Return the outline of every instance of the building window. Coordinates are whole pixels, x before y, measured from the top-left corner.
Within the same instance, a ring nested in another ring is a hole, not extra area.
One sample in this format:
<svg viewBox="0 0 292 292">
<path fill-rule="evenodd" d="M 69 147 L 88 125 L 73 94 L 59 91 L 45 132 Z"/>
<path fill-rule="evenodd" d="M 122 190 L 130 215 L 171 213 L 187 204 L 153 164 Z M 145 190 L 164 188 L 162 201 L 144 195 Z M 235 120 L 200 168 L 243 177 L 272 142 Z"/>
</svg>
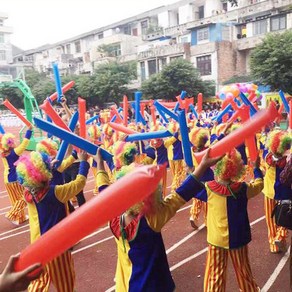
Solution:
<svg viewBox="0 0 292 292">
<path fill-rule="evenodd" d="M 205 5 L 201 6 L 198 7 L 199 19 L 203 19 L 204 17 L 204 6 Z"/>
<path fill-rule="evenodd" d="M 185 43 L 189 42 L 188 36 L 183 36 L 185 37 L 181 37 L 180 41 L 182 42 L 180 43 Z"/>
<path fill-rule="evenodd" d="M 211 55 L 207 55 L 205 56 L 197 57 L 197 68 L 202 76 L 209 75 L 211 75 L 212 70 L 211 61 Z"/>
<path fill-rule="evenodd" d="M 4 33 L 0 33 L 0 43 L 4 43 Z"/>
<path fill-rule="evenodd" d="M 3 26 L 4 22 L 3 19 L 0 19 L 0 26 Z"/>
<path fill-rule="evenodd" d="M 286 15 L 278 15 L 280 16 L 272 17 L 271 20 L 271 31 L 276 31 L 284 29 L 286 29 Z"/>
<path fill-rule="evenodd" d="M 170 57 L 170 62 L 174 61 L 175 60 L 183 58 L 183 56 L 181 55 L 178 56 Z"/>
<path fill-rule="evenodd" d="M 253 29 L 254 35 L 265 34 L 267 31 L 267 19 L 261 19 L 263 20 L 255 21 L 253 24 Z"/>
<path fill-rule="evenodd" d="M 123 29 L 124 33 L 124 34 L 129 35 L 131 35 L 131 29 L 130 25 L 126 25 L 126 27 L 125 25 Z"/>
<path fill-rule="evenodd" d="M 71 44 L 67 44 L 66 47 L 66 52 L 67 54 L 71 54 Z"/>
<path fill-rule="evenodd" d="M 148 61 L 148 70 L 149 76 L 154 75 L 152 74 L 156 74 L 157 70 L 156 65 L 156 60 L 152 60 Z"/>
<path fill-rule="evenodd" d="M 74 43 L 75 45 L 75 51 L 76 53 L 80 53 L 81 51 L 81 46 L 80 41 L 78 41 Z"/>
<path fill-rule="evenodd" d="M 104 38 L 104 34 L 103 33 L 99 33 L 98 35 L 98 39 L 103 39 Z"/>
<path fill-rule="evenodd" d="M 0 50 L 0 61 L 5 61 L 6 59 L 6 51 L 4 50 Z"/>
<path fill-rule="evenodd" d="M 209 29 L 208 27 L 204 27 L 206 28 L 198 29 L 197 34 L 197 40 L 198 42 L 202 41 L 209 40 Z"/>
<path fill-rule="evenodd" d="M 141 27 L 142 33 L 143 35 L 147 34 L 148 24 L 148 20 L 145 20 L 141 22 Z"/>
<path fill-rule="evenodd" d="M 146 75 L 145 66 L 145 62 L 140 62 L 140 67 L 141 81 L 142 81 L 146 80 Z"/>
<path fill-rule="evenodd" d="M 119 44 L 114 44 L 112 45 L 110 51 L 111 49 L 110 55 L 115 57 L 120 56 L 121 56 L 121 45 Z"/>
</svg>

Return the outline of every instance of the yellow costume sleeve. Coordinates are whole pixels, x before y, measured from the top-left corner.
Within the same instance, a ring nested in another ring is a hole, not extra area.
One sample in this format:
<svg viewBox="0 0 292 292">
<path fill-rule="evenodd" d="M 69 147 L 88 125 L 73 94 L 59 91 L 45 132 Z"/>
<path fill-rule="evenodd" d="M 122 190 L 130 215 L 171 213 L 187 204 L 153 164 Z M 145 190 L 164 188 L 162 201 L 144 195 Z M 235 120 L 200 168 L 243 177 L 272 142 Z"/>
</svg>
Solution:
<svg viewBox="0 0 292 292">
<path fill-rule="evenodd" d="M 61 202 L 65 203 L 69 200 L 75 196 L 84 188 L 86 181 L 86 177 L 82 175 L 78 174 L 75 180 L 72 181 L 63 185 L 56 185 L 55 188 L 55 194 L 57 199 Z"/>
<path fill-rule="evenodd" d="M 157 205 L 151 214 L 147 214 L 147 216 L 145 216 L 149 226 L 156 232 L 160 232 L 162 228 L 176 213 L 178 209 L 186 203 L 186 201 L 180 196 L 176 193 L 173 193 L 164 198 L 165 199 L 161 202 L 157 203 Z"/>
<path fill-rule="evenodd" d="M 102 186 L 109 185 L 110 185 L 110 180 L 107 172 L 105 171 L 99 170 L 96 175 L 96 185 L 98 188 Z"/>
<path fill-rule="evenodd" d="M 254 182 L 250 183 L 246 183 L 247 185 L 247 195 L 248 199 L 249 199 L 259 194 L 262 190 L 264 186 L 263 179 L 261 178 L 256 178 Z"/>
<path fill-rule="evenodd" d="M 57 171 L 61 173 L 65 171 L 76 159 L 71 155 L 70 156 L 63 160 L 61 164 L 57 169 Z"/>
<path fill-rule="evenodd" d="M 27 147 L 29 143 L 29 139 L 25 138 L 24 138 L 22 142 L 15 148 L 14 149 L 14 153 L 15 151 L 16 155 L 20 156 L 26 149 L 26 147 Z"/>
<path fill-rule="evenodd" d="M 170 137 L 172 138 L 169 138 L 164 141 L 164 145 L 167 149 L 169 147 L 174 143 L 176 142 L 174 141 L 178 140 L 174 137 Z"/>
</svg>

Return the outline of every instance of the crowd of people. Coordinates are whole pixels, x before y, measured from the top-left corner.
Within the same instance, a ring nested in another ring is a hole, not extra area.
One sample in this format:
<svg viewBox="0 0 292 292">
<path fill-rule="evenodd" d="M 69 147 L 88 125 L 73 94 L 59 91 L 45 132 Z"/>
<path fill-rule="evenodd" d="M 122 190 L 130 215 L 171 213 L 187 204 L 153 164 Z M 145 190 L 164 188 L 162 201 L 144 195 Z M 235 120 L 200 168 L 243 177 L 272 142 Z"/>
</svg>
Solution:
<svg viewBox="0 0 292 292">
<path fill-rule="evenodd" d="M 4 176 L 5 187 L 11 202 L 11 208 L 5 217 L 13 224 L 20 225 L 29 219 L 31 243 L 35 241 L 64 218 L 74 211 L 73 201 L 76 197 L 79 206 L 87 203 L 82 191 L 86 183 L 87 174 L 91 170 L 95 178 L 95 187 L 93 191 L 96 196 L 110 185 L 139 166 L 147 164 L 165 164 L 168 169 L 156 190 L 148 197 L 110 220 L 109 225 L 115 239 L 117 248 L 116 291 L 175 291 L 175 285 L 169 267 L 163 239 L 163 228 L 182 206 L 191 200 L 192 204 L 189 221 L 194 230 L 198 228 L 198 218 L 204 209 L 204 220 L 207 230 L 207 241 L 208 249 L 204 281 L 204 292 L 226 291 L 227 259 L 231 257 L 240 291 L 250 292 L 261 291 L 253 275 L 248 253 L 248 246 L 251 240 L 251 232 L 247 208 L 248 200 L 258 195 L 264 195 L 264 207 L 268 231 L 266 240 L 271 253 L 286 252 L 288 243 L 288 231 L 286 227 L 276 225 L 272 212 L 279 200 L 292 200 L 291 180 L 284 183 L 281 179 L 281 172 L 291 164 L 291 131 L 280 129 L 276 123 L 271 123 L 255 134 L 255 138 L 258 149 L 258 156 L 256 160 L 251 160 L 248 149 L 244 143 L 228 151 L 225 155 L 214 158 L 209 157 L 209 149 L 239 127 L 243 123 L 240 119 L 230 122 L 231 112 L 221 122 L 214 119 L 220 110 L 218 105 L 205 104 L 198 119 L 190 111 L 186 116 L 194 168 L 187 167 L 184 158 L 181 129 L 179 123 L 170 118 L 167 124 L 156 112 L 156 120 L 152 120 L 151 112 L 146 108 L 142 115 L 146 121 L 146 125 L 134 123 L 134 112 L 128 115 L 128 127 L 140 132 L 168 129 L 171 133 L 171 137 L 131 142 L 126 142 L 127 135 L 110 127 L 108 123 L 112 118 L 110 110 L 95 109 L 88 112 L 87 119 L 98 113 L 99 117 L 87 126 L 88 140 L 113 154 L 113 162 L 104 161 L 99 151 L 91 157 L 84 150 L 78 152 L 70 146 L 64 161 L 55 161 L 59 146 L 52 137 L 44 139 L 37 144 L 36 150 L 28 153 L 24 151 L 33 133 L 32 128 L 28 129 L 22 142 L 17 146 L 15 138 L 11 133 L 1 134 L 0 145 L 1 155 L 5 171 Z M 27 286 L 29 291 L 48 291 L 51 283 L 60 291 L 74 291 L 75 285 L 74 261 L 70 249 L 44 266 L 35 265 L 22 272 L 13 272 L 13 263 L 16 257 L 11 258 L 0 278 L 0 291 L 19 291 Z M 63 120 L 68 123 L 74 110 L 69 109 L 64 98 L 59 113 Z M 167 194 L 166 187 L 167 175 L 171 175 L 172 179 L 171 192 Z M 202 160 L 198 161 L 195 154 L 207 150 Z M 25 207 L 28 207 L 28 219 L 25 214 Z M 39 271 L 31 276 L 33 270 Z"/>
</svg>

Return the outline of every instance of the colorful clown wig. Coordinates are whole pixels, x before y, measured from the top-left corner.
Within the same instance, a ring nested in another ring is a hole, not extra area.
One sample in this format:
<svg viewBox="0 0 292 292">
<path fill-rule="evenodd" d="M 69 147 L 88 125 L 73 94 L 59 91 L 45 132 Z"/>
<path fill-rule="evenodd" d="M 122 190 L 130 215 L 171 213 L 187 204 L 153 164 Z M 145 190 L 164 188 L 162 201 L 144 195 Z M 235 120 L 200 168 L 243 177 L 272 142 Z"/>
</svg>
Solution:
<svg viewBox="0 0 292 292">
<path fill-rule="evenodd" d="M 245 168 L 244 163 L 241 157 L 241 155 L 234 147 L 234 149 L 227 153 L 221 160 L 217 162 L 214 169 L 214 173 L 216 180 L 220 181 L 235 182 L 239 181 L 241 179 L 245 172 Z"/>
<path fill-rule="evenodd" d="M 207 145 L 206 145 L 209 140 L 210 134 L 209 135 L 209 130 L 206 128 L 194 127 L 189 134 L 189 137 L 190 141 L 193 145 L 196 150 L 196 151 L 200 151 L 204 149 Z"/>
<path fill-rule="evenodd" d="M 113 158 L 116 169 L 120 169 L 122 166 L 129 165 L 135 161 L 135 157 L 137 153 L 138 153 L 137 148 L 135 143 L 120 141 L 115 142 L 115 143 L 112 148 L 112 153 L 114 156 Z"/>
<path fill-rule="evenodd" d="M 270 152 L 279 157 L 281 157 L 284 155 L 285 151 L 289 149 L 291 146 L 291 136 L 288 132 L 280 130 L 273 130 L 270 134 L 269 132 L 267 145 Z"/>
<path fill-rule="evenodd" d="M 128 209 L 125 213 L 129 215 L 135 216 L 139 214 L 143 214 L 141 215 L 148 214 L 155 211 L 158 208 L 154 208 L 162 201 L 162 190 L 160 184 L 156 190 L 155 190 L 153 194 L 150 195 L 141 202 L 139 202 Z M 115 176 L 116 180 L 120 178 L 134 170 L 137 166 L 133 163 L 130 165 L 126 165 L 122 167 L 116 172 Z"/>
<path fill-rule="evenodd" d="M 95 141 L 99 139 L 101 136 L 101 131 L 99 126 L 97 125 L 91 125 L 88 129 L 88 135 L 91 139 L 91 140 Z"/>
<path fill-rule="evenodd" d="M 37 189 L 38 188 L 42 188 L 46 186 L 52 177 L 51 166 L 51 159 L 46 153 L 33 151 L 28 154 L 22 155 L 16 163 L 15 162 L 16 167 L 16 171 L 19 183 L 25 187 L 33 188 Z"/>
<path fill-rule="evenodd" d="M 6 134 L 2 135 L 0 149 L 1 147 L 1 152 L 5 152 L 9 151 L 14 148 L 15 148 L 15 136 L 13 134 L 9 133 L 4 133 Z"/>
<path fill-rule="evenodd" d="M 103 131 L 104 135 L 108 137 L 112 137 L 113 133 L 113 129 L 107 124 L 104 124 L 102 131 Z"/>
<path fill-rule="evenodd" d="M 167 128 L 172 134 L 176 133 L 179 129 L 179 124 L 175 121 L 173 121 L 169 123 Z"/>
<path fill-rule="evenodd" d="M 36 147 L 36 151 L 44 153 L 51 157 L 55 157 L 57 155 L 58 147 L 59 149 L 58 143 L 51 139 L 47 138 L 37 143 Z"/>
</svg>

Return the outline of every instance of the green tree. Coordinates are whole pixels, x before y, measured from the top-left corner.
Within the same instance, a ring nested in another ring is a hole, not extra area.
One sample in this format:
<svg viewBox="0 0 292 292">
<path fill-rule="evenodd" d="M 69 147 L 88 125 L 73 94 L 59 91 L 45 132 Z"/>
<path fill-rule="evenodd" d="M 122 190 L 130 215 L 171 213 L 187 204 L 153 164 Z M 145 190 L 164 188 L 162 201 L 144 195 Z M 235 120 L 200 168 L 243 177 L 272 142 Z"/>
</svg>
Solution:
<svg viewBox="0 0 292 292">
<path fill-rule="evenodd" d="M 91 83 L 85 82 L 85 86 L 90 86 L 90 92 L 88 92 L 88 96 L 91 96 L 91 100 L 94 100 L 95 104 L 101 105 L 106 102 L 118 102 L 122 100 L 123 95 L 128 95 L 130 91 L 127 87 L 131 80 L 133 80 L 137 78 L 136 62 L 120 63 L 114 61 L 106 64 L 100 65 L 96 70 L 94 74 L 91 79 Z M 84 86 L 79 86 L 78 91 L 85 90 Z"/>
<path fill-rule="evenodd" d="M 181 58 L 174 60 L 162 69 L 162 71 L 158 73 L 153 75 L 147 80 L 142 83 L 141 89 L 144 95 L 144 96 L 151 97 L 157 99 L 169 99 L 175 100 L 175 97 L 181 93 L 181 91 L 186 91 L 188 96 L 197 96 L 198 93 L 203 93 L 203 96 L 209 97 L 210 96 L 214 96 L 215 92 L 215 87 L 214 82 L 210 81 L 203 81 L 200 76 L 198 70 L 193 66 L 191 62 Z"/>
<path fill-rule="evenodd" d="M 292 30 L 288 30 L 281 34 L 269 34 L 264 38 L 262 43 L 255 48 L 252 52 L 250 60 L 250 64 L 252 73 L 257 81 L 265 85 L 270 85 L 272 90 L 279 90 L 281 89 L 285 92 L 292 93 L 292 84 L 291 80 L 292 72 Z"/>
</svg>

